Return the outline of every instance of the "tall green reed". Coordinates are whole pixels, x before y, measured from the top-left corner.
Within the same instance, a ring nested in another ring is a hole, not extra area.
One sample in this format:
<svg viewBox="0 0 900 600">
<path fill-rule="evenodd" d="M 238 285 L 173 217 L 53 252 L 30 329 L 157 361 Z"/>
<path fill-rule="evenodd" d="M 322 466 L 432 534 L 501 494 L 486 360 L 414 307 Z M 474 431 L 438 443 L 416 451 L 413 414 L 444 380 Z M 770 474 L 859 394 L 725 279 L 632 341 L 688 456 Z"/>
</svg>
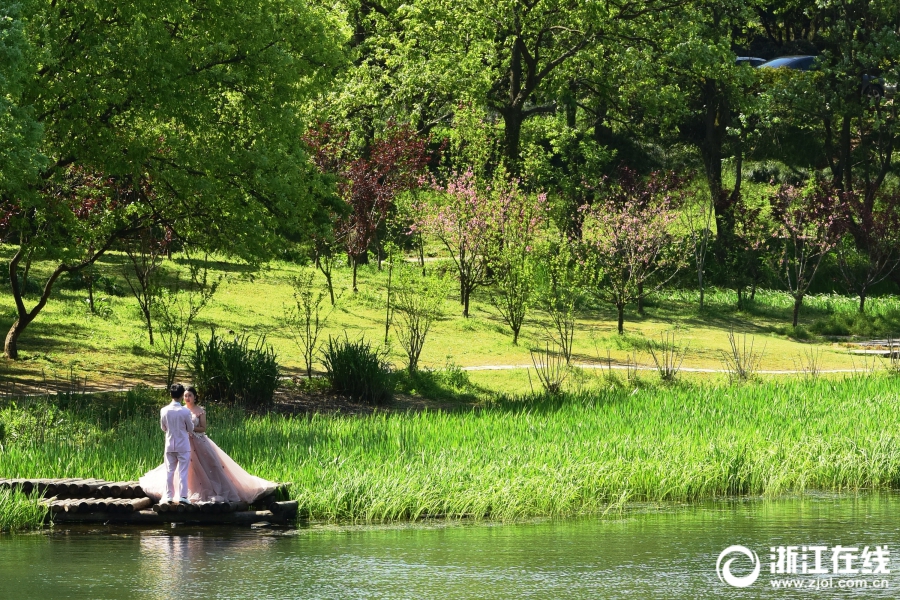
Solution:
<svg viewBox="0 0 900 600">
<path fill-rule="evenodd" d="M 272 480 L 291 482 L 303 516 L 327 521 L 416 519 L 428 515 L 507 519 L 599 513 L 623 501 L 688 501 L 733 494 L 779 494 L 791 491 L 883 489 L 900 486 L 900 412 L 897 403 L 900 379 L 880 376 L 838 380 L 797 378 L 731 386 L 681 384 L 635 389 L 620 387 L 572 395 L 511 398 L 482 408 L 449 412 L 376 413 L 362 417 L 333 414 L 249 416 L 235 408 L 209 406 L 209 436 L 250 472 Z M 20 439 L 0 453 L 0 476 L 90 476 L 132 480 L 162 461 L 162 437 L 155 415 L 134 414 L 107 431 L 98 426 L 81 438 L 48 433 L 39 444 Z"/>
<path fill-rule="evenodd" d="M 39 528 L 45 520 L 48 510 L 39 503 L 39 498 L 27 496 L 15 490 L 0 489 L 0 532 Z"/>
</svg>

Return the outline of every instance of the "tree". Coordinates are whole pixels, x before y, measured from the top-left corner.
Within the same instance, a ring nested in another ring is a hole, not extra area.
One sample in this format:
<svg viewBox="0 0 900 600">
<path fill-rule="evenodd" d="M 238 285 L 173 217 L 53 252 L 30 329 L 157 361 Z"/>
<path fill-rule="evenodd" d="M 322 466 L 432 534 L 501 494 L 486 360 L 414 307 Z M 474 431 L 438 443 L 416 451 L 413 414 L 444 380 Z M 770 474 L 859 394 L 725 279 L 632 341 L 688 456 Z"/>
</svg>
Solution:
<svg viewBox="0 0 900 600">
<path fill-rule="evenodd" d="M 837 258 L 842 277 L 849 292 L 856 294 L 859 299 L 859 312 L 864 313 L 866 300 L 871 287 L 881 282 L 891 275 L 900 263 L 900 194 L 894 191 L 880 193 L 873 204 L 872 210 L 866 210 L 865 203 L 851 201 L 847 203 L 848 222 L 853 224 L 853 233 L 844 233 L 836 245 Z"/>
<path fill-rule="evenodd" d="M 122 270 L 127 283 L 138 303 L 146 324 L 150 346 L 154 345 L 153 324 L 152 316 L 155 310 L 155 303 L 160 291 L 160 270 L 165 253 L 170 252 L 171 230 L 167 231 L 162 235 L 152 229 L 146 229 L 136 234 L 136 240 L 126 246 L 125 252 L 131 264 Z"/>
<path fill-rule="evenodd" d="M 768 244 L 772 237 L 771 225 L 763 216 L 762 205 L 750 205 L 745 197 L 741 194 L 731 207 L 731 214 L 733 218 L 731 231 L 720 233 L 721 242 L 729 248 L 725 261 L 718 266 L 724 270 L 724 280 L 735 289 L 737 300 L 737 310 L 746 309 L 747 288 L 750 288 L 750 300 L 754 300 L 757 285 L 764 281 L 764 265 L 768 256 Z"/>
<path fill-rule="evenodd" d="M 302 353 L 306 370 L 307 377 L 311 379 L 313 362 L 321 344 L 320 335 L 332 311 L 322 314 L 322 303 L 324 299 L 324 293 L 315 290 L 314 279 L 315 271 L 305 270 L 290 282 L 293 289 L 294 306 L 285 308 L 285 323 L 292 338 Z"/>
<path fill-rule="evenodd" d="M 562 235 L 557 238 L 551 239 L 541 251 L 536 271 L 538 283 L 537 306 L 548 313 L 550 320 L 550 326 L 545 328 L 548 335 L 554 346 L 558 346 L 567 364 L 571 363 L 573 349 L 575 326 L 575 310 L 581 296 L 579 281 L 580 274 L 577 269 L 576 258 L 571 250 L 578 242 Z"/>
<path fill-rule="evenodd" d="M 470 297 L 474 290 L 489 283 L 488 268 L 496 237 L 496 212 L 489 190 L 480 189 L 474 173 L 470 170 L 452 177 L 444 187 L 436 186 L 438 193 L 436 198 L 423 202 L 418 211 L 418 221 L 413 228 L 413 233 L 421 230 L 435 236 L 449 252 L 459 279 L 460 297 L 464 318 L 469 316 Z"/>
<path fill-rule="evenodd" d="M 486 109 L 502 121 L 502 157 L 509 172 L 518 174 L 526 123 L 557 112 L 571 103 L 562 97 L 568 89 L 574 63 L 594 48 L 652 44 L 652 36 L 644 36 L 642 30 L 646 22 L 685 2 L 678 0 L 587 2 L 576 0 L 509 0 L 489 5 L 468 0 L 450 3 L 437 0 L 420 0 L 414 3 L 388 2 L 373 3 L 344 0 L 343 9 L 356 33 L 353 49 L 358 68 L 346 74 L 332 110 L 348 120 L 355 120 L 361 138 L 370 139 L 373 125 L 401 114 L 423 134 L 452 121 L 460 106 L 471 104 Z M 477 171 L 477 165 L 455 165 L 460 172 L 471 166 Z"/>
<path fill-rule="evenodd" d="M 894 158 L 900 137 L 900 123 L 895 102 L 885 93 L 883 77 L 890 81 L 896 79 L 896 57 L 900 51 L 900 38 L 897 34 L 897 3 L 849 2 L 807 2 L 794 3 L 788 10 L 760 10 L 760 18 L 772 43 L 806 44 L 805 54 L 817 54 L 816 69 L 806 73 L 765 73 L 765 122 L 772 138 L 772 146 L 782 147 L 783 160 L 790 163 L 794 155 L 806 155 L 808 166 L 820 171 L 827 169 L 832 188 L 845 194 L 843 200 L 848 206 L 847 232 L 860 252 L 869 253 L 867 223 L 871 221 L 877 198 L 890 183 L 890 175 L 896 168 Z M 898 271 L 892 270 L 892 276 L 897 281 Z"/>
<path fill-rule="evenodd" d="M 692 252 L 697 276 L 699 292 L 699 307 L 702 311 L 704 305 L 705 281 L 705 269 L 708 249 L 711 236 L 714 213 L 714 208 L 711 203 L 703 201 L 697 207 L 691 206 L 685 207 L 685 217 L 690 235 Z M 696 213 L 699 207 L 699 214 Z"/>
<path fill-rule="evenodd" d="M 348 208 L 335 224 L 335 237 L 342 242 L 353 270 L 352 291 L 357 292 L 357 267 L 370 248 L 392 209 L 395 198 L 401 192 L 415 188 L 421 184 L 429 157 L 426 151 L 426 139 L 416 135 L 408 125 L 397 125 L 391 121 L 385 134 L 374 141 L 371 147 L 360 155 L 353 152 L 349 146 L 350 132 L 336 132 L 329 123 L 320 123 L 317 129 L 306 132 L 305 141 L 312 151 L 315 163 L 322 172 L 335 174 L 338 179 L 338 191 Z"/>
<path fill-rule="evenodd" d="M 18 208 L 14 199 L 29 190 L 37 181 L 41 169 L 46 166 L 46 159 L 40 152 L 42 129 L 29 107 L 16 104 L 15 100 L 20 98 L 30 70 L 34 68 L 35 52 L 27 38 L 20 3 L 5 3 L 0 9 L 0 239 L 5 241 L 10 231 L 10 223 Z"/>
<path fill-rule="evenodd" d="M 163 354 L 166 360 L 167 372 L 167 386 L 171 386 L 175 380 L 186 342 L 190 335 L 193 324 L 200 312 L 209 304 L 225 275 L 209 278 L 209 255 L 205 254 L 202 259 L 194 259 L 186 246 L 184 251 L 189 273 L 189 281 L 183 282 L 178 272 L 171 284 L 163 288 L 159 297 L 155 304 L 161 325 L 160 332 Z"/>
<path fill-rule="evenodd" d="M 423 275 L 417 272 L 410 266 L 403 264 L 397 266 L 397 279 L 394 304 L 395 318 L 395 327 L 402 346 L 407 355 L 409 373 L 417 372 L 419 358 L 431 326 L 443 313 L 442 306 L 447 294 L 448 283 L 446 278 L 433 275 Z"/>
<path fill-rule="evenodd" d="M 819 181 L 808 184 L 805 188 L 783 185 L 769 199 L 772 217 L 778 228 L 775 239 L 778 251 L 772 255 L 773 269 L 794 299 L 792 326 L 797 327 L 802 301 L 827 253 L 835 247 L 842 224 L 844 202 L 841 193 L 835 190 L 826 182 Z"/>
<path fill-rule="evenodd" d="M 521 191 L 517 182 L 513 181 L 497 190 L 496 213 L 495 218 L 498 225 L 496 249 L 489 261 L 493 276 L 494 284 L 489 298 L 513 333 L 513 344 L 517 346 L 519 334 L 535 287 L 535 260 L 537 252 L 538 237 L 546 219 L 547 203 L 545 194 L 530 195 Z"/>
<path fill-rule="evenodd" d="M 602 201 L 584 207 L 585 216 L 581 249 L 587 290 L 599 300 L 614 305 L 617 311 L 617 328 L 619 335 L 624 333 L 624 307 L 659 289 L 672 278 L 684 263 L 684 251 L 674 226 L 679 217 L 678 209 L 681 199 L 676 193 L 679 182 L 671 175 L 655 173 L 644 182 L 632 171 L 625 169 L 620 172 L 620 181 L 613 183 L 605 182 L 601 191 Z"/>
<path fill-rule="evenodd" d="M 340 61 L 338 31 L 327 28 L 325 13 L 291 1 L 269 0 L 253 4 L 229 0 L 209 6 L 170 0 L 154 4 L 105 0 L 86 4 L 24 2 L 20 29 L 35 55 L 4 101 L 32 117 L 43 133 L 37 149 L 45 158 L 38 176 L 2 193 L 9 217 L 8 238 L 18 245 L 8 273 L 18 316 L 6 336 L 5 354 L 17 358 L 19 337 L 47 303 L 60 274 L 85 270 L 117 243 L 151 226 L 170 226 L 182 239 L 252 261 L 272 254 L 280 237 L 302 231 L 321 203 L 323 184 L 310 167 L 299 137 L 305 128 L 300 107 L 311 94 L 321 91 Z M 27 257 L 55 263 L 36 303 L 27 309 L 17 267 Z"/>
</svg>

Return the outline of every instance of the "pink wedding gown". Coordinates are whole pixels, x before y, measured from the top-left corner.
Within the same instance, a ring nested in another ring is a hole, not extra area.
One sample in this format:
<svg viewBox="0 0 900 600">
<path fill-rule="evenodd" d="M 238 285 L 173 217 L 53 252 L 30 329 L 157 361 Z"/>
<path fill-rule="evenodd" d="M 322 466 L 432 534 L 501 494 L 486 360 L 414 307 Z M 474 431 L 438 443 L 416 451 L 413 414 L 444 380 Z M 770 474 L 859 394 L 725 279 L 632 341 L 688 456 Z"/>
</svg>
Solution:
<svg viewBox="0 0 900 600">
<path fill-rule="evenodd" d="M 277 484 L 249 474 L 242 468 L 202 432 L 191 435 L 191 457 L 188 475 L 188 489 L 186 493 L 179 489 L 180 484 L 176 475 L 175 480 L 175 498 L 185 496 L 192 502 L 236 502 L 241 501 L 251 503 L 257 499 L 275 490 Z M 139 483 L 147 496 L 158 502 L 165 494 L 166 466 L 162 464 L 140 478 Z M 192 418 L 196 427 L 199 420 L 195 414 Z"/>
</svg>

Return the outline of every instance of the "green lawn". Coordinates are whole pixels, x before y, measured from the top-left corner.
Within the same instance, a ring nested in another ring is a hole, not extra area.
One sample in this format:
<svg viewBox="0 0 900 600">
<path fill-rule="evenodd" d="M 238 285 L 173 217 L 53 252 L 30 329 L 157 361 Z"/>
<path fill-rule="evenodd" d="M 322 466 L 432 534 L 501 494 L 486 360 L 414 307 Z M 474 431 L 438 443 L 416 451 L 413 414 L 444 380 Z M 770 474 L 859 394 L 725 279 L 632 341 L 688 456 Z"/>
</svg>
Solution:
<svg viewBox="0 0 900 600">
<path fill-rule="evenodd" d="M 797 369 L 814 350 L 820 369 L 863 369 L 863 360 L 850 356 L 845 346 L 810 335 L 811 329 L 840 329 L 840 320 L 855 319 L 855 299 L 836 296 L 809 297 L 804 308 L 801 326 L 796 332 L 789 328 L 791 300 L 785 293 L 760 290 L 750 311 L 736 312 L 733 292 L 709 290 L 706 310 L 698 312 L 695 291 L 671 291 L 650 300 L 643 317 L 630 310 L 626 316 L 626 336 L 616 335 L 613 310 L 602 306 L 586 307 L 579 315 L 574 348 L 576 362 L 624 364 L 633 359 L 644 365 L 652 365 L 646 346 L 666 331 L 675 330 L 679 344 L 689 345 L 684 368 L 722 369 L 721 353 L 728 348 L 727 331 L 754 336 L 756 347 L 765 350 L 760 368 L 770 370 Z M 90 314 L 86 305 L 87 292 L 68 280 L 61 281 L 45 309 L 20 338 L 21 361 L 5 361 L 6 379 L 31 380 L 79 378 L 90 386 L 128 386 L 140 380 L 159 385 L 165 378 L 165 363 L 157 348 L 150 346 L 136 302 L 122 277 L 124 256 L 113 252 L 99 260 L 98 271 L 102 277 L 99 314 Z M 273 262 L 257 270 L 241 264 L 218 262 L 215 273 L 226 277 L 210 305 L 201 313 L 194 330 L 207 337 L 211 328 L 266 336 L 288 372 L 299 373 L 302 367 L 301 355 L 281 324 L 284 307 L 292 301 L 289 280 L 301 267 L 291 263 Z M 421 364 L 436 370 L 446 366 L 531 365 L 530 348 L 544 346 L 546 315 L 531 310 L 517 347 L 512 344 L 509 332 L 482 289 L 475 296 L 470 319 L 462 319 L 457 297 L 450 296 L 445 303 L 446 316 L 435 325 L 424 347 Z M 370 264 L 359 268 L 359 294 L 349 292 L 350 269 L 342 268 L 335 273 L 339 301 L 328 322 L 327 335 L 364 336 L 378 344 L 384 339 L 385 272 Z M 875 332 L 900 328 L 900 302 L 894 297 L 869 299 L 869 323 Z M 503 391 L 523 391 L 530 388 L 526 373 L 476 371 L 469 375 L 476 384 Z M 0 293 L 0 327 L 9 328 L 15 314 L 10 293 Z M 405 360 L 392 332 L 392 360 L 399 369 Z M 50 266 L 38 263 L 32 269 L 32 282 Z M 187 271 L 178 259 L 167 262 L 167 268 Z M 448 267 L 440 259 L 428 263 L 428 268 Z"/>
</svg>

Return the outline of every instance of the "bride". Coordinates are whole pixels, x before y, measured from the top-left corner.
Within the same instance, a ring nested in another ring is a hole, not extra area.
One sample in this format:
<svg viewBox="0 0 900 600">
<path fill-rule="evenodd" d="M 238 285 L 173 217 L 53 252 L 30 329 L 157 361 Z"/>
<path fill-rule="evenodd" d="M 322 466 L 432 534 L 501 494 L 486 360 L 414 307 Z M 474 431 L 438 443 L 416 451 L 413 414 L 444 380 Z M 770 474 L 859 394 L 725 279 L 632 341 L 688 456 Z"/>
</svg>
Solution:
<svg viewBox="0 0 900 600">
<path fill-rule="evenodd" d="M 275 490 L 277 484 L 249 474 L 214 443 L 206 434 L 207 422 L 205 409 L 197 403 L 197 392 L 193 386 L 187 386 L 184 395 L 184 405 L 191 411 L 194 431 L 190 438 L 191 456 L 188 474 L 188 492 L 177 489 L 178 485 L 176 477 L 176 497 L 185 496 L 192 502 L 236 502 L 241 501 L 249 503 Z M 140 478 L 139 483 L 147 496 L 158 502 L 165 494 L 166 471 L 164 463 Z"/>
</svg>

